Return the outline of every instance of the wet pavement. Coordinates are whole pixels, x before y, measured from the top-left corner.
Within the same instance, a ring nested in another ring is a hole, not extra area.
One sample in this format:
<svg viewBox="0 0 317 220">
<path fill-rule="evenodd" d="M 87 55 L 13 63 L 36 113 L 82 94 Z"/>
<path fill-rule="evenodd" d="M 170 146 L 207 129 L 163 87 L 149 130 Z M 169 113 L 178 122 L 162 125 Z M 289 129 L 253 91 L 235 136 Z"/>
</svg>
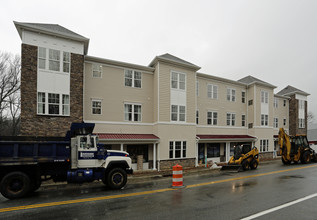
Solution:
<svg viewBox="0 0 317 220">
<path fill-rule="evenodd" d="M 241 219 L 313 194 L 317 193 L 317 164 L 283 166 L 281 161 L 273 161 L 260 164 L 257 170 L 242 172 L 222 172 L 215 170 L 188 171 L 184 177 L 185 188 L 175 190 L 171 189 L 172 180 L 170 176 L 164 177 L 155 173 L 130 177 L 127 186 L 120 190 L 110 190 L 101 183 L 84 184 L 80 186 L 72 185 L 49 185 L 42 187 L 32 195 L 26 198 L 10 201 L 0 195 L 0 219 L 172 219 L 176 218 L 187 219 Z M 317 196 L 293 205 L 285 207 L 258 217 L 257 219 L 317 219 L 317 213 L 316 206 Z"/>
</svg>

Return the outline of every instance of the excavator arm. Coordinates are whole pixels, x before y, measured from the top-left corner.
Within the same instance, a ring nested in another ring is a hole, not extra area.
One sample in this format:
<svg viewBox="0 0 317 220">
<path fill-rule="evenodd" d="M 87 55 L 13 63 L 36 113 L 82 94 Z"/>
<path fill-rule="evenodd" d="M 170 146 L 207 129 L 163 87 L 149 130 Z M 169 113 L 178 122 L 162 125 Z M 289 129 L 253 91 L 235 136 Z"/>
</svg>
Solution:
<svg viewBox="0 0 317 220">
<path fill-rule="evenodd" d="M 285 161 L 289 161 L 292 159 L 290 158 L 291 146 L 290 137 L 286 134 L 284 129 L 282 128 L 279 129 L 278 143 L 280 147 L 280 153 Z"/>
</svg>

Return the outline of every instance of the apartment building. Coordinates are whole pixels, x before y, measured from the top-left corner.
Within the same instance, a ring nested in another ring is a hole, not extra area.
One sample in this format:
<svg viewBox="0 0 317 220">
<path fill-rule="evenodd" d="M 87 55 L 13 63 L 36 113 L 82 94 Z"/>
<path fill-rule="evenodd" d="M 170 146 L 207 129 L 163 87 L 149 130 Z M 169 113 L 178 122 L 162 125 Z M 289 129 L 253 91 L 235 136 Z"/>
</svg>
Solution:
<svg viewBox="0 0 317 220">
<path fill-rule="evenodd" d="M 273 156 L 276 149 L 276 141 L 279 126 L 291 132 L 305 132 L 307 125 L 307 98 L 309 94 L 290 86 L 276 94 L 274 92 L 275 86 L 251 76 L 247 76 L 237 81 L 209 75 L 199 72 L 200 67 L 170 54 L 157 56 L 146 66 L 117 61 L 88 55 L 89 39 L 58 25 L 14 22 L 22 41 L 21 110 L 21 135 L 56 136 L 63 136 L 72 122 L 91 122 L 96 124 L 94 132 L 99 135 L 99 140 L 108 149 L 117 149 L 129 151 L 136 169 L 170 169 L 174 164 L 179 163 L 186 167 L 192 167 L 204 164 L 209 161 L 218 162 L 228 161 L 233 152 L 233 147 L 238 144 L 248 144 L 259 148 L 262 158 Z"/>
</svg>

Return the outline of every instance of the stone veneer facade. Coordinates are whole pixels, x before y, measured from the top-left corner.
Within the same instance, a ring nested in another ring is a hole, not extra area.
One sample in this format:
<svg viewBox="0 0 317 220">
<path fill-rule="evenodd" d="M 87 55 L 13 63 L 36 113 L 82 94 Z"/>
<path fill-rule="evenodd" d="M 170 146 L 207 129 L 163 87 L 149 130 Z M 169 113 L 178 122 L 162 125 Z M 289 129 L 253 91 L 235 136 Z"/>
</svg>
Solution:
<svg viewBox="0 0 317 220">
<path fill-rule="evenodd" d="M 38 47 L 25 44 L 22 44 L 21 60 L 22 64 L 21 75 L 21 135 L 26 136 L 65 136 L 67 129 L 68 131 L 72 122 L 83 122 L 83 78 L 84 56 L 77 54 L 71 54 L 70 86 L 70 116 L 51 116 L 37 115 L 37 55 Z"/>
<path fill-rule="evenodd" d="M 307 133 L 307 101 L 305 101 L 305 128 L 299 128 L 299 116 L 298 118 L 299 112 L 299 100 L 297 99 L 295 94 L 291 96 L 289 102 L 289 134 L 292 135 L 302 134 L 306 135 Z"/>
</svg>

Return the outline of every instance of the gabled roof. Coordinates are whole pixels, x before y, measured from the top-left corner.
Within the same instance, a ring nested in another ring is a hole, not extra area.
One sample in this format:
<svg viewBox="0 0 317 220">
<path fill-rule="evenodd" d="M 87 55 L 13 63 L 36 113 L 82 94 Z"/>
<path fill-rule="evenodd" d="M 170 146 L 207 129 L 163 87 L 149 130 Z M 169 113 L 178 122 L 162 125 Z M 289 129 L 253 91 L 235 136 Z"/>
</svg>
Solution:
<svg viewBox="0 0 317 220">
<path fill-rule="evenodd" d="M 21 39 L 22 39 L 22 30 L 27 30 L 35 32 L 38 32 L 59 37 L 69 39 L 76 41 L 83 42 L 84 44 L 84 52 L 86 55 L 88 51 L 89 39 L 70 30 L 64 27 L 57 24 L 37 23 L 27 23 L 14 21 L 14 23 L 16 27 Z"/>
<path fill-rule="evenodd" d="M 269 87 L 274 88 L 275 88 L 277 87 L 271 84 L 261 80 L 250 75 L 248 76 L 247 76 L 239 80 L 238 81 L 247 85 L 258 84 Z"/>
<path fill-rule="evenodd" d="M 149 65 L 151 67 L 153 67 L 155 63 L 157 63 L 159 61 L 163 61 L 168 62 L 173 64 L 177 64 L 183 66 L 193 69 L 196 71 L 200 69 L 200 67 L 193 64 L 187 61 L 181 59 L 168 53 L 158 56 L 156 56 Z"/>
<path fill-rule="evenodd" d="M 284 88 L 284 89 L 277 93 L 278 95 L 289 96 L 294 94 L 298 94 L 306 96 L 311 95 L 307 93 L 292 86 L 288 85 L 288 86 Z"/>
</svg>

